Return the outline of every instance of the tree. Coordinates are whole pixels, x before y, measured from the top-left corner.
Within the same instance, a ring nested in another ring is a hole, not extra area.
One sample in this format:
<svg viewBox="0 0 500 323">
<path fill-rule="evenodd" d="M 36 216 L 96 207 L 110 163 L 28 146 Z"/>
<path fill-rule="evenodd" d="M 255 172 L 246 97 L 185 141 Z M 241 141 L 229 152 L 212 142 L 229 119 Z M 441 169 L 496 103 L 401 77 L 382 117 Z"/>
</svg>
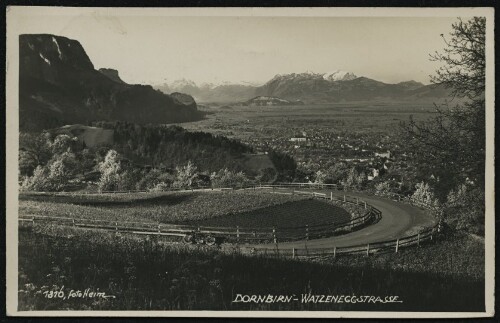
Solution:
<svg viewBox="0 0 500 323">
<path fill-rule="evenodd" d="M 53 154 L 61 154 L 69 150 L 73 151 L 76 146 L 78 145 L 78 139 L 75 137 L 71 137 L 65 134 L 63 134 L 55 137 L 55 138 L 51 144 L 51 149 Z"/>
<path fill-rule="evenodd" d="M 24 190 L 41 191 L 52 190 L 52 186 L 48 178 L 49 172 L 47 168 L 43 166 L 39 165 L 35 169 L 31 177 L 25 177 L 21 186 L 21 189 Z"/>
<path fill-rule="evenodd" d="M 25 133 L 21 132 L 19 135 L 19 165 L 20 175 L 32 175 L 37 166 L 45 166 L 52 156 L 48 133 Z"/>
<path fill-rule="evenodd" d="M 328 175 L 324 172 L 320 170 L 318 170 L 315 174 L 315 179 L 314 183 L 320 184 L 324 184 L 326 180 L 327 176 Z"/>
<path fill-rule="evenodd" d="M 75 174 L 77 168 L 77 164 L 74 153 L 67 151 L 59 155 L 54 156 L 52 162 L 48 165 L 49 169 L 48 180 L 52 183 L 53 189 L 58 190 L 64 189 L 67 185 L 69 181 Z"/>
<path fill-rule="evenodd" d="M 118 190 L 123 191 L 134 190 L 141 189 L 137 187 L 139 182 L 144 178 L 144 177 L 140 170 L 138 169 L 130 168 L 123 171 L 124 172 L 119 175 L 119 180 L 117 184 L 118 188 Z"/>
<path fill-rule="evenodd" d="M 412 202 L 417 202 L 425 204 L 429 206 L 433 206 L 434 205 L 436 200 L 435 196 L 428 183 L 422 182 L 419 183 L 415 185 L 415 191 L 411 197 Z"/>
<path fill-rule="evenodd" d="M 276 169 L 272 168 L 263 168 L 265 169 L 260 169 L 257 176 L 256 177 L 256 181 L 260 183 L 271 183 L 275 181 L 278 175 Z"/>
<path fill-rule="evenodd" d="M 358 183 L 359 179 L 359 175 L 355 167 L 352 167 L 349 171 L 346 178 L 342 181 L 342 185 L 346 188 L 348 189 L 352 189 L 357 188 Z"/>
<path fill-rule="evenodd" d="M 330 184 L 336 184 L 341 182 L 347 175 L 349 171 L 349 169 L 347 165 L 343 162 L 339 162 L 327 168 L 325 175 L 325 183 Z"/>
<path fill-rule="evenodd" d="M 272 151 L 269 153 L 269 157 L 273 164 L 278 174 L 277 180 L 282 181 L 291 181 L 294 179 L 296 170 L 297 170 L 297 165 L 295 160 L 290 156 L 288 154 L 276 151 Z"/>
<path fill-rule="evenodd" d="M 140 175 L 140 178 L 136 184 L 136 189 L 143 190 L 151 190 L 159 184 L 161 183 L 161 182 L 160 178 L 162 173 L 159 169 L 154 168 L 148 171 L 142 171 Z"/>
<path fill-rule="evenodd" d="M 121 168 L 118 153 L 114 150 L 109 150 L 105 157 L 104 161 L 98 164 L 101 175 L 100 179 L 98 183 L 98 187 L 100 191 L 112 191 L 117 189 L 120 181 L 120 176 Z"/>
<path fill-rule="evenodd" d="M 435 184 L 435 192 L 441 200 L 445 200 L 448 192 L 458 185 L 467 181 L 472 181 L 475 186 L 484 190 L 485 148 L 485 69 L 486 65 L 485 52 L 485 31 L 486 21 L 484 17 L 475 17 L 465 22 L 460 19 L 453 24 L 449 39 L 442 35 L 446 46 L 442 52 L 437 52 L 431 55 L 431 60 L 443 63 L 431 80 L 434 84 L 448 88 L 451 92 L 452 100 L 456 103 L 447 102 L 441 106 L 436 105 L 437 117 L 423 123 L 418 123 L 411 119 L 409 123 L 404 125 L 404 140 L 407 144 L 407 149 L 413 153 L 419 172 L 428 176 L 433 175 L 440 179 Z"/>
<path fill-rule="evenodd" d="M 38 165 L 34 171 L 32 177 L 25 177 L 21 187 L 25 190 L 44 191 L 59 191 L 64 189 L 68 186 L 69 180 L 74 177 L 77 167 L 77 163 L 74 154 L 68 151 L 59 155 L 55 155 L 45 166 Z"/>
<path fill-rule="evenodd" d="M 356 187 L 357 189 L 361 189 L 363 187 L 367 180 L 367 177 L 365 173 L 364 172 L 360 172 L 356 178 Z"/>
<path fill-rule="evenodd" d="M 176 167 L 176 178 L 174 182 L 173 181 L 173 186 L 179 188 L 183 188 L 192 187 L 196 183 L 197 171 L 197 167 L 190 161 L 189 160 L 186 166 L 178 167 Z"/>
</svg>

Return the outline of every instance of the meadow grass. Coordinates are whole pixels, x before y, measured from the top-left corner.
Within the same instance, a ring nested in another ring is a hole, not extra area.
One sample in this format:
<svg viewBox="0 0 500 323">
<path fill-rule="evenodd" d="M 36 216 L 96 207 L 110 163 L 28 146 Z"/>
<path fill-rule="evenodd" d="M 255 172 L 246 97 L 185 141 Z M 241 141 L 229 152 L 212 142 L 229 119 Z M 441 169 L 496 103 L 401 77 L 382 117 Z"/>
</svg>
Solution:
<svg viewBox="0 0 500 323">
<path fill-rule="evenodd" d="M 282 205 L 288 202 L 293 202 L 305 200 L 304 196 L 270 194 L 265 192 L 253 191 L 209 191 L 205 192 L 175 192 L 89 195 L 64 195 L 60 196 L 31 194 L 19 194 L 19 215 L 33 215 L 67 217 L 72 217 L 80 219 L 101 219 L 115 221 L 138 221 L 147 222 L 178 223 L 208 219 L 225 215 L 257 210 L 272 206 Z"/>
<path fill-rule="evenodd" d="M 350 220 L 351 216 L 346 210 L 320 200 L 309 199 L 305 200 L 289 202 L 279 205 L 275 205 L 259 209 L 222 216 L 193 222 L 202 226 L 230 226 L 251 227 L 279 227 L 302 226 L 306 224 L 312 225 L 335 222 L 339 223 Z"/>
<path fill-rule="evenodd" d="M 444 237 L 441 243 L 414 248 L 392 256 L 379 263 L 375 256 L 364 259 L 341 257 L 316 263 L 278 258 L 251 257 L 238 254 L 225 254 L 206 247 L 167 244 L 154 237 L 148 239 L 87 230 L 57 227 L 37 226 L 19 232 L 19 310 L 295 310 L 454 311 L 484 311 L 484 279 L 468 270 L 458 275 L 454 269 L 444 265 L 441 258 L 444 253 L 463 254 L 462 237 Z M 301 294 L 398 296 L 402 303 L 379 304 L 354 303 L 300 303 Z M 43 296 L 43 290 L 62 290 L 68 293 L 70 289 L 99 289 L 117 298 L 99 299 L 48 299 Z M 237 294 L 282 295 L 296 295 L 300 300 L 287 303 L 260 304 L 232 302 Z M 465 253 L 456 262 L 478 261 L 474 254 Z M 418 266 L 423 261 L 427 267 Z M 481 248 L 472 246 L 472 251 Z M 427 255 L 424 262 L 420 257 Z"/>
</svg>

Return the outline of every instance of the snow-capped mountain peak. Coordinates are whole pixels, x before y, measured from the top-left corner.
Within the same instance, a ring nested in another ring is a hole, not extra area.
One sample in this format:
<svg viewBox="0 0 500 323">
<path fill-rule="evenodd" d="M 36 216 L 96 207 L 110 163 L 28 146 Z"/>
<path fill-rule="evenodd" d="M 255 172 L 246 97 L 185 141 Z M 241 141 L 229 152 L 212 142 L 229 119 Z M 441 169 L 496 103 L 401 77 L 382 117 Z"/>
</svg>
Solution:
<svg viewBox="0 0 500 323">
<path fill-rule="evenodd" d="M 186 79 L 182 78 L 184 79 L 180 79 L 173 81 L 170 85 L 170 87 L 175 88 L 180 88 L 189 86 L 190 87 L 197 87 L 196 83 L 194 81 Z"/>
<path fill-rule="evenodd" d="M 356 79 L 357 77 L 356 75 L 350 72 L 342 71 L 338 70 L 336 71 L 330 72 L 323 74 L 323 79 L 330 81 L 346 81 Z"/>
<path fill-rule="evenodd" d="M 311 79 L 321 79 L 332 82 L 353 80 L 359 77 L 354 74 L 346 71 L 337 70 L 332 72 L 324 73 L 317 73 L 309 71 L 304 72 L 300 73 L 280 74 L 276 74 L 271 81 L 282 80 L 293 80 L 298 79 L 296 80 Z"/>
</svg>

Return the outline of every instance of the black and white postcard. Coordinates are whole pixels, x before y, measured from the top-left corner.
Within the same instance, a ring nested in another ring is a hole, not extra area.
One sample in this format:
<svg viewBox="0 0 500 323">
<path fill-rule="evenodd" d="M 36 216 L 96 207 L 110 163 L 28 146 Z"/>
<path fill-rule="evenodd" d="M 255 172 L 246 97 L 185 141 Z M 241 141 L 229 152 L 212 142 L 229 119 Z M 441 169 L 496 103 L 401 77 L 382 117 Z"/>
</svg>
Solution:
<svg viewBox="0 0 500 323">
<path fill-rule="evenodd" d="M 486 317 L 494 315 L 494 8 L 116 8 L 11 6 L 7 8 L 7 211 L 7 312 L 15 316 L 313 317 Z"/>
</svg>

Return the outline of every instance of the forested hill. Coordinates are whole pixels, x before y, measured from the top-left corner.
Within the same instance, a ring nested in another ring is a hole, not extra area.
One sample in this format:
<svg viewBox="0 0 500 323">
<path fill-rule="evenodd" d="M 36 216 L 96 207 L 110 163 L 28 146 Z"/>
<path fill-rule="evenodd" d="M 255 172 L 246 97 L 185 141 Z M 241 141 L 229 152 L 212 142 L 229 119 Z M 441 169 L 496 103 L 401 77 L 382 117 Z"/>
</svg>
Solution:
<svg viewBox="0 0 500 323">
<path fill-rule="evenodd" d="M 200 170 L 213 172 L 225 168 L 236 171 L 245 170 L 241 160 L 245 154 L 253 152 L 252 148 L 238 141 L 202 132 L 189 132 L 179 126 L 156 126 L 152 125 L 144 126 L 126 122 L 95 122 L 95 126 L 113 131 L 113 142 L 109 146 L 121 153 L 134 163 L 156 167 L 174 168 L 179 165 L 183 165 L 190 161 L 196 164 Z"/>
<path fill-rule="evenodd" d="M 114 142 L 113 148 L 141 163 L 148 163 L 155 167 L 164 167 L 172 169 L 180 165 L 184 165 L 189 161 L 193 162 L 201 172 L 216 172 L 226 168 L 235 172 L 243 171 L 247 175 L 251 177 L 260 176 L 283 180 L 290 180 L 294 178 L 297 166 L 295 160 L 287 154 L 271 151 L 266 155 L 256 155 L 253 148 L 236 140 L 203 132 L 190 132 L 181 127 L 175 126 L 142 126 L 134 124 L 121 122 L 107 123 L 101 122 L 97 124 L 106 129 L 112 129 L 114 133 L 113 138 Z"/>
</svg>

